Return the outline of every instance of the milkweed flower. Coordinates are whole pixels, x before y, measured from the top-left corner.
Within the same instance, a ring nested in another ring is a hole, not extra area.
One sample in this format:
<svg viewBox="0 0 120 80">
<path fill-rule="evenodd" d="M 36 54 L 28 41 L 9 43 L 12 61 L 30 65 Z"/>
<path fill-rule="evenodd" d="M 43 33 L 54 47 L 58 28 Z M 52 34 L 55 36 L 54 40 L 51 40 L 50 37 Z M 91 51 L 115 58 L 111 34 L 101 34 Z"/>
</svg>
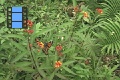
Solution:
<svg viewBox="0 0 120 80">
<path fill-rule="evenodd" d="M 33 22 L 30 20 L 26 20 L 23 22 L 28 24 L 26 25 L 29 26 L 31 28 L 33 26 Z"/>
<path fill-rule="evenodd" d="M 44 48 L 44 43 L 41 42 L 37 42 L 37 44 L 40 48 Z"/>
<path fill-rule="evenodd" d="M 62 50 L 62 46 L 61 45 L 57 45 L 59 46 L 56 46 L 56 51 L 60 52 Z"/>
<path fill-rule="evenodd" d="M 74 12 L 78 12 L 79 11 L 79 7 L 77 6 L 75 7 L 74 8 Z"/>
<path fill-rule="evenodd" d="M 87 12 L 84 12 L 83 15 L 84 17 L 88 18 L 89 17 Z"/>
<path fill-rule="evenodd" d="M 27 20 L 27 25 L 31 28 L 33 26 L 33 22 L 31 20 Z"/>
<path fill-rule="evenodd" d="M 104 13 L 103 12 L 103 10 L 99 8 L 97 8 L 96 11 L 100 14 Z"/>
<path fill-rule="evenodd" d="M 54 66 L 55 68 L 59 68 L 62 64 L 62 62 L 60 61 L 56 61 Z"/>
</svg>

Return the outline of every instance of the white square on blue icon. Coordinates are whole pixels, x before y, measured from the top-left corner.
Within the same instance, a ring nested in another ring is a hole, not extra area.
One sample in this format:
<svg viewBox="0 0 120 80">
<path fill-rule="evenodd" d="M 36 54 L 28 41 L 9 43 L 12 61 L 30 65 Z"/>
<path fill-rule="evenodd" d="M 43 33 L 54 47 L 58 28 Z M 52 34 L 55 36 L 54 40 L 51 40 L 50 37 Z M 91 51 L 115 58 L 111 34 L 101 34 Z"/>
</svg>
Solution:
<svg viewBox="0 0 120 80">
<path fill-rule="evenodd" d="M 12 12 L 22 12 L 22 7 L 12 7 Z"/>
<path fill-rule="evenodd" d="M 12 28 L 22 28 L 22 22 L 12 22 Z"/>
<path fill-rule="evenodd" d="M 12 13 L 12 21 L 22 21 L 22 13 Z"/>
</svg>

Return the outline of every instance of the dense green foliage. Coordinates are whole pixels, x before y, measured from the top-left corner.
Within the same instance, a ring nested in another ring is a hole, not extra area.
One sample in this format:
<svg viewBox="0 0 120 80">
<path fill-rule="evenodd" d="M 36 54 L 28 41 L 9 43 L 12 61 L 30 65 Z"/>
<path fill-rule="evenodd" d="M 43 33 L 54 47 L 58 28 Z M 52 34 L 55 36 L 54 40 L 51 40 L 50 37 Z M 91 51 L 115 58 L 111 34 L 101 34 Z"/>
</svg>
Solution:
<svg viewBox="0 0 120 80">
<path fill-rule="evenodd" d="M 120 55 L 119 57 L 120 51 L 120 13 L 120 0 L 1 0 L 0 3 L 0 41 L 0 80 L 120 80 Z M 23 29 L 11 29 L 7 28 L 7 8 L 12 6 L 24 6 L 28 8 L 28 20 L 31 20 L 33 23 L 32 30 L 35 31 L 31 34 L 27 34 Z M 37 38 L 41 42 L 45 43 L 51 40 L 54 42 L 48 51 L 48 55 L 45 55 L 41 48 L 39 48 L 35 40 Z M 58 68 L 54 68 L 56 61 L 61 61 L 62 65 Z M 59 45 L 63 46 L 62 47 L 62 51 L 60 52 L 57 51 L 55 47 Z M 62 56 L 61 56 L 57 53 L 62 53 Z M 37 50 L 40 49 L 40 51 Z"/>
</svg>

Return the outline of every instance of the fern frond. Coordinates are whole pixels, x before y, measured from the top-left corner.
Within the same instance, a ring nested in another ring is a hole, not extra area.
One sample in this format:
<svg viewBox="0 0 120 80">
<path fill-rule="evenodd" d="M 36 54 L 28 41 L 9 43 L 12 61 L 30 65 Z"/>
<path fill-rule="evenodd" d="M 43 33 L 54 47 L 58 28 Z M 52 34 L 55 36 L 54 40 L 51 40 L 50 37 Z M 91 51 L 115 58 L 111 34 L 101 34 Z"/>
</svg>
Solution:
<svg viewBox="0 0 120 80">
<path fill-rule="evenodd" d="M 99 15 L 100 21 L 102 20 L 111 19 L 109 18 L 114 18 L 116 14 L 120 12 L 120 0 L 105 0 L 105 3 L 101 3 L 104 8 L 103 15 L 102 13 L 100 17 Z"/>
<path fill-rule="evenodd" d="M 100 23 L 104 25 L 100 26 L 104 31 L 103 30 L 103 35 L 104 35 L 106 36 L 102 39 L 102 43 L 101 43 L 103 46 L 102 51 L 105 51 L 107 48 L 107 53 L 112 53 L 113 55 L 114 51 L 117 53 L 120 51 L 120 15 L 114 15 L 116 16 L 116 20 L 113 21 L 112 19 L 107 19 L 107 21 L 102 21 L 104 22 Z"/>
</svg>

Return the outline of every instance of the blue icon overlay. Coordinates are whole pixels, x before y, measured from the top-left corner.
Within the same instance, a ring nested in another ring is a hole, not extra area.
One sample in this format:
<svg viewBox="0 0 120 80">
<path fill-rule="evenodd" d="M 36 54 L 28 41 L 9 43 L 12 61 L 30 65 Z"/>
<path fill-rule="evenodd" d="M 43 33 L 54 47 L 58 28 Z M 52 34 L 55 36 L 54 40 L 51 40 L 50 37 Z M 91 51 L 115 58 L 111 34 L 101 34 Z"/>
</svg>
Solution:
<svg viewBox="0 0 120 80">
<path fill-rule="evenodd" d="M 27 8 L 25 7 L 8 7 L 7 10 L 7 27 L 10 28 L 18 28 L 16 29 L 21 28 L 27 28 L 27 22 L 26 24 L 27 16 Z"/>
</svg>

